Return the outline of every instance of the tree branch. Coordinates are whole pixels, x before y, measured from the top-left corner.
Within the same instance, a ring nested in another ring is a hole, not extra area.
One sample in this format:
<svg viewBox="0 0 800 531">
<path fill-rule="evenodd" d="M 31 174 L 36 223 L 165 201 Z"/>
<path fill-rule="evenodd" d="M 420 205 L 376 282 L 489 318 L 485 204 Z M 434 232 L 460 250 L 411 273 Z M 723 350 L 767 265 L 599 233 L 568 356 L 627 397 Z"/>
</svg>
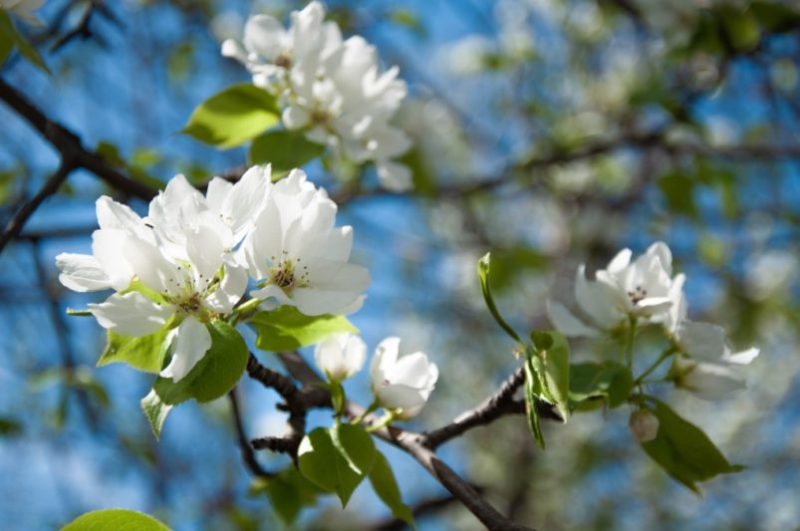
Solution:
<svg viewBox="0 0 800 531">
<path fill-rule="evenodd" d="M 17 237 L 28 220 L 44 201 L 50 196 L 56 193 L 59 187 L 64 183 L 75 166 L 67 159 L 62 159 L 61 163 L 56 171 L 46 182 L 42 189 L 37 193 L 27 202 L 19 210 L 11 219 L 6 226 L 0 238 L 0 253 L 4 248 L 13 238 Z"/>
<path fill-rule="evenodd" d="M 254 439 L 250 442 L 255 449 L 267 449 L 275 452 L 286 453 L 296 458 L 297 449 L 305 433 L 305 427 L 307 406 L 301 394 L 291 379 L 260 364 L 255 356 L 251 352 L 247 365 L 247 372 L 250 377 L 260 382 L 266 387 L 271 388 L 278 392 L 286 402 L 282 409 L 289 411 L 288 426 L 288 433 L 281 437 L 265 437 Z"/>
<path fill-rule="evenodd" d="M 509 520 L 487 502 L 473 486 L 462 478 L 458 474 L 436 455 L 435 451 L 424 445 L 425 435 L 390 426 L 373 432 L 373 434 L 403 450 L 414 458 L 455 497 L 488 528 L 494 530 L 525 530 L 529 528 L 517 524 Z M 323 381 L 309 365 L 296 353 L 283 353 L 278 356 L 292 376 L 306 386 L 313 386 Z M 365 412 L 364 407 L 352 402 L 347 402 L 345 409 L 346 415 L 352 419 L 359 417 Z M 371 414 L 366 416 L 365 423 L 372 425 L 378 422 L 378 418 Z"/>
<path fill-rule="evenodd" d="M 524 367 L 520 366 L 503 382 L 496 392 L 491 395 L 481 404 L 475 408 L 466 411 L 449 424 L 423 434 L 423 445 L 433 450 L 441 445 L 475 427 L 487 425 L 508 414 L 515 414 L 524 412 L 524 403 L 514 399 L 514 395 L 518 388 L 522 386 L 525 378 Z M 549 405 L 542 403 L 536 403 L 540 416 L 553 420 L 561 420 L 560 416 Z"/>
<path fill-rule="evenodd" d="M 61 154 L 62 161 L 70 161 L 73 169 L 82 168 L 89 170 L 102 180 L 119 191 L 147 201 L 156 195 L 157 190 L 129 178 L 114 168 L 97 152 L 88 150 L 83 146 L 80 138 L 73 132 L 57 122 L 52 121 L 37 107 L 16 89 L 0 78 L 0 99 L 22 117 L 46 139 Z"/>
<path fill-rule="evenodd" d="M 252 447 L 249 442 L 244 429 L 244 426 L 238 399 L 235 388 L 228 395 L 229 399 L 231 403 L 235 429 L 243 460 L 247 467 L 254 476 L 267 478 L 273 475 L 262 467 L 258 461 Z"/>
</svg>

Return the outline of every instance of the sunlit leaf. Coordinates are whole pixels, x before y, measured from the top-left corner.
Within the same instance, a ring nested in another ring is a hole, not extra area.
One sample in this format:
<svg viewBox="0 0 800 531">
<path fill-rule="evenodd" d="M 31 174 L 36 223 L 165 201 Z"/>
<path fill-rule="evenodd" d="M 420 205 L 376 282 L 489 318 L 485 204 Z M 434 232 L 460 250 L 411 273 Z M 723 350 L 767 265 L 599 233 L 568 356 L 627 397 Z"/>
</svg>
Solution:
<svg viewBox="0 0 800 531">
<path fill-rule="evenodd" d="M 257 136 L 279 122 L 279 112 L 273 95 L 249 83 L 232 86 L 213 96 L 198 106 L 192 114 L 183 132 L 202 142 L 224 149 L 240 145 Z"/>
<path fill-rule="evenodd" d="M 62 531 L 169 531 L 168 527 L 151 516 L 135 511 L 124 509 L 104 509 L 83 514 L 62 528 Z"/>
<path fill-rule="evenodd" d="M 342 332 L 358 333 L 358 331 L 344 316 L 336 315 L 306 316 L 293 307 L 289 306 L 283 306 L 275 310 L 267 312 L 260 312 L 254 315 L 251 322 L 259 333 L 256 344 L 262 350 L 274 352 L 283 352 L 290 351 L 319 342 L 331 334 Z"/>
</svg>

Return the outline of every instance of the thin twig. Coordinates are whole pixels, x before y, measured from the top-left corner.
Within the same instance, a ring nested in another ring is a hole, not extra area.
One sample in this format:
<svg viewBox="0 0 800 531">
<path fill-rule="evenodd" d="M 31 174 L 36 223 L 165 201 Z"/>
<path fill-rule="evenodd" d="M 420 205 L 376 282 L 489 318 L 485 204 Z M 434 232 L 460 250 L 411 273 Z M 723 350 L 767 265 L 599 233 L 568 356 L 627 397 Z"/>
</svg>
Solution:
<svg viewBox="0 0 800 531">
<path fill-rule="evenodd" d="M 247 372 L 250 377 L 260 382 L 266 387 L 271 388 L 278 392 L 286 402 L 283 408 L 289 412 L 288 425 L 288 433 L 281 437 L 262 437 L 251 440 L 251 445 L 256 449 L 267 449 L 275 452 L 286 453 L 295 458 L 300 443 L 305 434 L 305 427 L 307 407 L 301 394 L 291 379 L 260 364 L 255 356 L 251 352 L 247 365 Z"/>
<path fill-rule="evenodd" d="M 235 388 L 228 395 L 231 403 L 237 437 L 244 463 L 254 476 L 267 478 L 273 475 L 261 466 L 258 461 L 251 445 L 250 445 L 244 429 L 244 426 L 238 399 Z"/>
<path fill-rule="evenodd" d="M 44 201 L 50 196 L 56 193 L 60 186 L 64 183 L 74 167 L 67 159 L 62 161 L 55 173 L 49 178 L 39 192 L 23 205 L 7 224 L 0 238 L 0 253 L 4 248 L 13 238 L 17 237 L 28 220 Z"/>
<path fill-rule="evenodd" d="M 524 382 L 524 369 L 521 365 L 510 375 L 496 391 L 477 407 L 463 413 L 450 423 L 442 427 L 423 434 L 423 444 L 431 449 L 435 449 L 439 446 L 475 427 L 487 425 L 507 414 L 523 413 L 525 405 L 520 401 L 514 400 L 514 395 Z M 537 407 L 541 416 L 555 420 L 561 420 L 558 415 L 548 404 L 540 403 Z"/>
</svg>

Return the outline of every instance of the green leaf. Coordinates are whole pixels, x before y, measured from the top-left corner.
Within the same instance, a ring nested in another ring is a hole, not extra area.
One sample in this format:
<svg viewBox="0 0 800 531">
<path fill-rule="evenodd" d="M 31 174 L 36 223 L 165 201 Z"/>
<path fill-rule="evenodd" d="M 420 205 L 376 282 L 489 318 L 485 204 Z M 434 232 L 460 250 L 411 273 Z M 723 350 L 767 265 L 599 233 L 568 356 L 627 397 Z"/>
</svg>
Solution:
<svg viewBox="0 0 800 531">
<path fill-rule="evenodd" d="M 206 326 L 211 335 L 212 343 L 210 349 L 188 374 L 177 383 L 170 379 L 159 377 L 154 384 L 153 388 L 163 402 L 172 406 L 193 398 L 202 403 L 214 400 L 226 394 L 236 385 L 245 369 L 249 354 L 247 346 L 240 334 L 229 324 L 223 321 L 217 321 Z"/>
<path fill-rule="evenodd" d="M 367 475 L 371 470 L 375 460 L 376 450 L 372 439 L 365 429 L 358 425 L 352 424 L 344 424 L 340 423 L 333 426 L 330 430 L 331 434 L 331 438 L 335 446 L 345 459 L 352 470 L 358 474 L 363 475 Z"/>
<path fill-rule="evenodd" d="M 147 420 L 156 439 L 160 439 L 162 429 L 167 417 L 173 406 L 168 404 L 164 403 L 155 390 L 151 389 L 147 396 L 142 399 L 140 403 L 141 408 Z"/>
<path fill-rule="evenodd" d="M 10 22 L 6 13 L 0 11 L 0 65 L 2 65 L 12 52 L 14 47 L 14 40 L 7 30 L 7 26 Z"/>
<path fill-rule="evenodd" d="M 294 307 L 288 306 L 283 306 L 275 310 L 267 312 L 260 312 L 254 315 L 251 321 L 258 333 L 256 344 L 262 350 L 274 352 L 286 352 L 317 343 L 331 334 L 341 332 L 357 333 L 359 331 L 344 316 L 334 315 L 306 316 Z"/>
<path fill-rule="evenodd" d="M 671 212 L 694 218 L 698 217 L 698 209 L 694 194 L 696 183 L 695 179 L 679 171 L 676 171 L 663 176 L 659 179 L 658 184 L 666 202 L 667 206 Z"/>
<path fill-rule="evenodd" d="M 541 360 L 542 366 L 538 374 L 543 384 L 547 396 L 543 397 L 555 405 L 565 424 L 570 414 L 569 401 L 570 371 L 569 359 L 570 355 L 569 344 L 563 335 L 554 331 L 535 331 L 530 334 L 536 350 L 534 356 Z M 533 363 L 536 369 L 536 362 L 534 358 Z"/>
<path fill-rule="evenodd" d="M 0 437 L 13 437 L 17 436 L 21 434 L 23 430 L 23 424 L 18 420 L 13 418 L 7 417 L 0 417 Z"/>
<path fill-rule="evenodd" d="M 402 501 L 402 497 L 395 477 L 388 461 L 382 453 L 376 451 L 374 464 L 369 475 L 369 479 L 375 493 L 391 511 L 393 517 L 402 520 L 415 529 L 416 528 L 412 512 L 406 504 Z"/>
<path fill-rule="evenodd" d="M 591 409 L 592 399 L 602 399 L 595 402 L 599 405 L 605 402 L 611 409 L 625 403 L 633 387 L 633 376 L 628 368 L 621 364 L 609 362 L 607 363 L 583 363 L 571 365 L 569 398 L 572 403 L 581 409 Z"/>
<path fill-rule="evenodd" d="M 532 349 L 526 349 L 525 357 L 525 385 L 524 394 L 526 410 L 526 414 L 529 428 L 538 445 L 544 450 L 546 445 L 541 428 L 540 420 L 536 406 L 537 401 L 542 391 L 542 387 L 536 370 L 533 365 L 533 361 L 536 356 Z"/>
<path fill-rule="evenodd" d="M 342 507 L 346 506 L 353 492 L 370 471 L 374 462 L 375 449 L 370 437 L 361 427 L 352 425 L 352 429 L 339 432 L 339 440 L 334 443 L 333 430 L 317 428 L 305 436 L 298 449 L 298 466 L 302 474 L 310 481 L 325 491 L 335 492 L 342 502 Z M 363 436 L 370 440 L 368 444 Z"/>
<path fill-rule="evenodd" d="M 157 373 L 163 368 L 164 360 L 168 351 L 165 341 L 170 329 L 175 326 L 171 319 L 157 332 L 148 336 L 136 337 L 123 336 L 111 331 L 107 331 L 107 343 L 105 349 L 97 363 L 98 367 L 113 363 L 125 363 L 136 369 L 146 372 Z"/>
<path fill-rule="evenodd" d="M 0 9 L 0 64 L 2 64 L 11 52 L 15 45 L 22 56 L 34 65 L 46 73 L 50 73 L 48 68 L 36 50 L 16 29 L 10 17 L 4 10 Z"/>
<path fill-rule="evenodd" d="M 264 492 L 269 496 L 273 508 L 285 524 L 291 526 L 298 516 L 303 508 L 315 506 L 320 490 L 302 475 L 295 466 L 291 465 L 274 476 L 267 478 L 257 478 L 253 483 L 248 493 L 254 495 Z"/>
<path fill-rule="evenodd" d="M 701 429 L 682 418 L 664 403 L 652 397 L 647 396 L 646 408 L 658 418 L 659 426 L 656 438 L 642 444 L 643 450 L 672 477 L 696 493 L 700 493 L 697 482 L 708 480 L 718 475 L 742 471 L 742 466 L 730 464 L 721 452 Z"/>
<path fill-rule="evenodd" d="M 189 135 L 202 142 L 224 149 L 240 145 L 257 136 L 279 122 L 279 111 L 273 95 L 251 84 L 240 84 L 232 86 L 213 96 L 198 106 L 191 115 L 187 124 L 182 132 Z"/>
<path fill-rule="evenodd" d="M 760 30 L 757 18 L 751 11 L 730 5 L 720 5 L 718 9 L 722 24 L 727 36 L 728 40 L 733 47 L 735 51 L 742 52 L 751 50 L 757 46 L 760 40 Z"/>
<path fill-rule="evenodd" d="M 251 164 L 271 164 L 273 173 L 280 175 L 295 168 L 299 168 L 323 154 L 326 146 L 309 141 L 301 132 L 282 130 L 266 132 L 254 139 L 249 152 L 249 157 Z"/>
<path fill-rule="evenodd" d="M 491 253 L 486 253 L 478 262 L 478 274 L 480 281 L 481 287 L 485 302 L 490 312 L 496 321 L 507 334 L 519 344 L 524 344 L 520 337 L 508 323 L 504 320 L 494 302 L 489 285 L 489 280 L 491 261 Z"/>
<path fill-rule="evenodd" d="M 62 528 L 62 531 L 170 531 L 167 526 L 150 516 L 140 512 L 124 509 L 104 509 L 83 514 Z"/>
</svg>

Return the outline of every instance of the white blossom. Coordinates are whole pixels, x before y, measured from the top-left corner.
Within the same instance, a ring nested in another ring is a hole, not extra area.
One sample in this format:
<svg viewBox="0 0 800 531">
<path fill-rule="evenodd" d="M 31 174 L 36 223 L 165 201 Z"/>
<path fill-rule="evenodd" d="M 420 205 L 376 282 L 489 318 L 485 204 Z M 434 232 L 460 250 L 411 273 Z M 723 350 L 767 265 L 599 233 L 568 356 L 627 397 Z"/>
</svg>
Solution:
<svg viewBox="0 0 800 531">
<path fill-rule="evenodd" d="M 352 226 L 335 227 L 336 205 L 322 189 L 316 189 L 301 170 L 293 170 L 289 176 L 275 184 L 265 207 L 257 219 L 253 230 L 243 243 L 240 258 L 260 287 L 251 293 L 253 297 L 267 301 L 272 305 L 290 305 L 307 315 L 351 313 L 361 307 L 364 297 L 363 293 L 371 280 L 366 268 L 349 262 L 352 245 Z"/>
<path fill-rule="evenodd" d="M 631 262 L 632 252 L 628 249 L 621 250 L 605 268 L 596 272 L 594 280 L 587 279 L 584 265 L 580 265 L 576 275 L 575 299 L 586 320 L 577 317 L 559 302 L 548 302 L 548 314 L 551 321 L 558 330 L 569 336 L 595 336 L 602 332 L 612 329 L 631 316 L 644 322 L 663 322 L 669 319 L 668 313 L 673 304 L 675 285 L 680 290 L 684 280 L 683 275 L 672 276 L 672 257 L 669 248 L 660 241 L 650 246 L 646 252 Z"/>
<path fill-rule="evenodd" d="M 156 241 L 153 232 L 137 214 L 127 206 L 117 202 L 106 196 L 101 196 L 96 202 L 96 211 L 99 227 L 92 235 L 92 255 L 61 253 L 56 258 L 56 264 L 60 272 L 59 279 L 62 284 L 75 291 L 84 292 L 114 289 L 119 291 L 127 289 L 137 273 L 135 266 L 138 262 L 137 255 L 142 245 L 152 244 Z"/>
<path fill-rule="evenodd" d="M 357 335 L 346 333 L 337 333 L 329 336 L 316 346 L 314 355 L 316 364 L 320 370 L 332 380 L 340 381 L 350 377 L 362 369 L 366 359 L 366 343 Z"/>
<path fill-rule="evenodd" d="M 759 354 L 759 349 L 753 348 L 734 353 L 726 341 L 724 329 L 713 324 L 684 320 L 678 327 L 674 338 L 684 356 L 675 357 L 672 372 L 677 386 L 691 391 L 699 397 L 708 400 L 717 400 L 745 387 L 744 380 L 734 367 L 750 364 Z"/>
<path fill-rule="evenodd" d="M 101 326 L 124 336 L 139 337 L 154 333 L 170 322 L 175 325 L 167 337 L 167 347 L 171 347 L 172 359 L 161 375 L 179 381 L 188 373 L 211 346 L 211 337 L 206 327 L 211 320 L 231 313 L 247 286 L 247 271 L 235 262 L 232 247 L 242 238 L 265 203 L 269 178 L 269 168 L 252 168 L 235 185 L 214 180 L 209 187 L 208 198 L 204 197 L 180 175 L 171 180 L 164 191 L 151 201 L 147 218 L 143 219 L 129 208 L 103 196 L 97 202 L 97 215 L 100 228 L 93 235 L 92 255 L 60 254 L 55 261 L 61 272 L 59 279 L 68 288 L 78 291 L 92 291 L 112 289 L 117 292 L 101 303 L 88 306 Z"/>
<path fill-rule="evenodd" d="M 375 47 L 357 35 L 344 40 L 336 23 L 324 21 L 325 11 L 319 2 L 313 1 L 302 10 L 291 13 L 291 25 L 287 29 L 276 19 L 267 15 L 254 15 L 245 25 L 243 43 L 228 39 L 222 44 L 222 55 L 234 58 L 244 64 L 252 74 L 253 83 L 277 95 L 282 109 L 282 122 L 287 129 L 303 131 L 309 140 L 329 146 L 337 156 L 359 163 L 374 162 L 379 180 L 384 187 L 393 191 L 406 191 L 412 186 L 410 170 L 392 160 L 408 151 L 411 143 L 407 135 L 390 123 L 407 93 L 406 83 L 398 78 L 399 71 L 397 66 L 381 72 Z"/>
<path fill-rule="evenodd" d="M 407 352 L 401 348 L 401 340 L 397 337 L 390 337 L 383 340 L 378 346 L 371 364 L 371 371 L 372 388 L 376 398 L 382 407 L 397 412 L 399 418 L 406 419 L 419 414 L 433 391 L 439 375 L 438 368 L 435 363 L 430 362 L 426 354 L 421 352 Z"/>
</svg>

